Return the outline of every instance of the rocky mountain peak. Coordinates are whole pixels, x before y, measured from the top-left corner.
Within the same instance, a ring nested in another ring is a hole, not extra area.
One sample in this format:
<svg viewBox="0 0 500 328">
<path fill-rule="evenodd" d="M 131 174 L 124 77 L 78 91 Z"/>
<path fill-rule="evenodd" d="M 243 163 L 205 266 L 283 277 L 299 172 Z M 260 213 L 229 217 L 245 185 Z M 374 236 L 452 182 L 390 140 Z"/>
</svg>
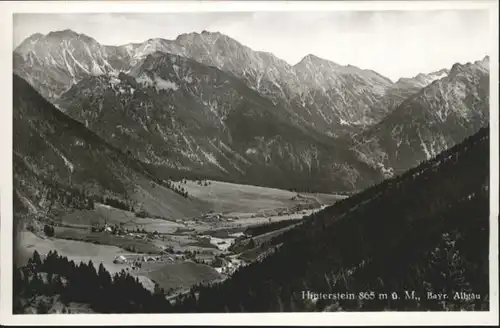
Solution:
<svg viewBox="0 0 500 328">
<path fill-rule="evenodd" d="M 475 62 L 475 64 L 480 66 L 488 70 L 489 70 L 490 57 L 487 54 L 482 60 L 478 61 Z"/>
<path fill-rule="evenodd" d="M 304 56 L 302 60 L 299 62 L 308 61 L 313 61 L 320 60 L 322 59 L 313 54 L 309 54 L 305 56 Z"/>
<path fill-rule="evenodd" d="M 201 35 L 208 36 L 210 35 L 215 36 L 222 36 L 223 34 L 217 31 L 213 32 L 211 31 L 203 30 L 201 33 Z"/>
<path fill-rule="evenodd" d="M 70 29 L 63 29 L 65 30 L 52 31 L 47 34 L 48 37 L 57 37 L 72 36 L 76 36 L 80 35 L 76 32 Z"/>
<path fill-rule="evenodd" d="M 65 40 L 72 39 L 78 39 L 85 42 L 92 42 L 92 41 L 96 42 L 94 39 L 84 34 L 80 33 L 78 33 L 70 29 L 64 29 L 66 30 L 55 31 L 48 33 L 46 36 L 47 39 Z"/>
<path fill-rule="evenodd" d="M 484 58 L 486 59 L 484 59 L 480 61 L 475 61 L 474 63 L 468 62 L 465 64 L 455 63 L 452 67 L 450 71 L 449 76 L 452 78 L 461 75 L 465 74 L 466 75 L 474 74 L 474 72 L 478 71 L 485 72 L 489 72 L 489 59 Z"/>
<path fill-rule="evenodd" d="M 34 34 L 29 37 L 18 46 L 14 51 L 24 56 L 30 52 L 41 52 L 39 51 L 49 52 L 52 48 L 61 46 L 62 43 L 66 43 L 68 42 L 74 44 L 79 43 L 91 45 L 98 45 L 98 42 L 94 39 L 84 34 L 81 34 L 69 29 L 54 31 L 50 32 L 46 35 L 39 33 Z"/>
<path fill-rule="evenodd" d="M 463 71 L 467 66 L 471 64 L 469 61 L 468 63 L 464 64 L 457 63 L 453 64 L 453 65 L 450 71 L 450 75 L 454 75 L 461 71 Z"/>
<path fill-rule="evenodd" d="M 237 42 L 237 41 L 218 32 L 212 32 L 205 30 L 204 29 L 201 33 L 195 32 L 180 34 L 176 39 L 176 41 L 185 42 L 196 40 L 203 40 L 205 41 L 211 39 L 222 37 L 225 39 L 230 39 L 235 42 Z"/>
<path fill-rule="evenodd" d="M 119 70 L 120 65 L 111 65 L 119 61 L 114 59 L 109 52 L 113 47 L 106 47 L 101 45 L 94 39 L 84 34 L 78 33 L 69 29 L 51 32 L 44 36 L 37 35 L 26 41 L 15 49 L 15 53 L 19 54 L 24 60 L 15 60 L 14 72 L 25 78 L 32 84 L 38 86 L 38 91 L 48 98 L 57 98 L 60 94 L 85 77 L 105 74 L 111 71 Z"/>
<path fill-rule="evenodd" d="M 33 49 L 33 46 L 39 41 L 44 38 L 44 35 L 40 33 L 35 33 L 30 36 L 24 40 L 21 44 L 16 47 L 15 52 L 23 56 L 24 56 Z"/>
<path fill-rule="evenodd" d="M 301 69 L 305 67 L 309 67 L 314 66 L 319 67 L 323 67 L 325 66 L 331 68 L 335 68 L 342 67 L 342 66 L 332 61 L 325 59 L 319 57 L 313 54 L 308 54 L 300 61 L 293 67 L 296 69 Z"/>
<path fill-rule="evenodd" d="M 408 79 L 410 87 L 419 78 L 428 81 L 434 80 L 408 97 L 393 110 L 380 122 L 365 132 L 363 140 L 358 146 L 363 158 L 376 159 L 372 164 L 401 173 L 420 161 L 431 158 L 440 152 L 454 145 L 475 132 L 481 127 L 487 125 L 489 120 L 489 103 L 488 99 L 489 81 L 489 71 L 481 65 L 468 63 L 463 64 L 457 63 L 452 66 L 451 70 L 442 70 L 433 73 L 417 75 L 414 79 Z"/>
<path fill-rule="evenodd" d="M 159 38 L 151 38 L 146 41 L 142 43 L 138 44 L 131 44 L 132 46 L 135 45 L 147 44 L 150 45 L 160 45 L 166 41 L 165 39 Z"/>
<path fill-rule="evenodd" d="M 35 33 L 33 34 L 26 39 L 25 41 L 37 41 L 45 36 L 41 33 Z"/>
<path fill-rule="evenodd" d="M 447 76 L 450 72 L 450 70 L 445 68 L 434 72 L 426 73 L 420 73 L 415 76 L 411 78 L 401 78 L 396 81 L 396 84 L 401 85 L 412 85 L 418 87 L 424 87 L 430 84 L 435 81 L 443 78 Z"/>
</svg>

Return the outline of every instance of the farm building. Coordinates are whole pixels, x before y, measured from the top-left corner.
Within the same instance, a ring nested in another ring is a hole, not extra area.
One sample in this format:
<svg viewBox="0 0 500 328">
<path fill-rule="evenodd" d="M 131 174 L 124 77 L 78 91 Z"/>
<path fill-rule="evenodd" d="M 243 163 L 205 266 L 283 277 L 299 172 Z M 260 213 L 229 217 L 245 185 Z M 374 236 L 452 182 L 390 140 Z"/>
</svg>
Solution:
<svg viewBox="0 0 500 328">
<path fill-rule="evenodd" d="M 220 214 L 211 212 L 206 214 L 203 217 L 203 219 L 210 220 L 219 220 L 223 217 Z"/>
<path fill-rule="evenodd" d="M 155 257 L 149 256 L 144 256 L 140 258 L 140 261 L 145 262 L 154 262 L 156 260 Z"/>
<path fill-rule="evenodd" d="M 119 264 L 127 263 L 127 259 L 122 255 L 119 255 L 121 256 L 118 256 L 114 259 L 113 263 L 118 264 Z"/>
</svg>

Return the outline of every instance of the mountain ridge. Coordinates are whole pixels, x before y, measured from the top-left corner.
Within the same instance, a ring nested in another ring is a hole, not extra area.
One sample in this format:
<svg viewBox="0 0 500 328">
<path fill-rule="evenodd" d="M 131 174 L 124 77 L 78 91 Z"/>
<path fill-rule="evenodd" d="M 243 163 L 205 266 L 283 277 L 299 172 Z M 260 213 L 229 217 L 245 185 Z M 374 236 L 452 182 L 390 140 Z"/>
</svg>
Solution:
<svg viewBox="0 0 500 328">
<path fill-rule="evenodd" d="M 109 142 L 132 151 L 139 159 L 150 165 L 203 173 L 213 177 L 224 178 L 231 176 L 239 181 L 247 174 L 256 179 L 260 170 L 281 166 L 272 178 L 283 177 L 285 171 L 295 175 L 317 167 L 328 181 L 339 181 L 331 175 L 343 175 L 341 186 L 357 189 L 379 180 L 376 175 L 388 176 L 406 169 L 476 131 L 485 122 L 484 107 L 477 104 L 487 101 L 483 81 L 479 87 L 474 74 L 482 74 L 488 65 L 489 57 L 475 63 L 455 64 L 449 68 L 393 82 L 372 70 L 362 69 L 352 65 L 342 66 L 309 53 L 294 67 L 271 54 L 256 51 L 223 34 L 207 32 L 181 34 L 174 41 L 157 38 L 123 46 L 103 46 L 88 36 L 66 30 L 52 33 L 48 41 L 38 34 L 25 41 L 21 50 L 14 53 L 15 72 L 24 77 L 43 94 L 58 95 L 53 101 L 59 109 L 88 126 Z M 476 118 L 474 128 L 469 129 L 461 118 L 444 131 L 416 127 L 425 124 L 427 118 L 435 119 L 433 111 L 445 114 L 437 108 L 442 105 L 448 108 L 453 103 Z M 433 94 L 445 89 L 448 93 L 419 101 L 417 96 L 427 89 Z M 335 168 L 325 168 L 328 148 L 336 149 L 331 160 Z M 117 126 L 109 128 L 95 121 L 99 114 Z M 368 182 L 361 182 L 360 172 L 367 172 Z M 233 134 L 245 137 L 233 145 Z M 274 129 L 289 136 L 284 138 L 270 131 Z M 316 165 L 320 153 L 324 154 L 323 164 Z M 349 150 L 344 148 L 351 138 L 354 143 Z M 303 142 L 292 136 L 293 132 L 302 136 Z M 403 139 L 410 146 L 399 149 Z M 405 133 L 394 141 L 393 133 Z M 284 157 L 289 156 L 290 164 L 284 165 Z M 108 129 L 115 130 L 112 137 L 107 135 Z M 456 82 L 462 75 L 473 76 Z M 164 149 L 165 145 L 173 150 L 173 154 Z M 211 135 L 214 139 L 208 140 L 202 136 Z M 152 122 L 151 115 L 156 116 L 157 122 Z M 478 95 L 468 97 L 468 91 Z M 351 152 L 358 154 L 353 160 Z M 157 142 L 147 142 L 151 137 Z M 474 114 L 476 106 L 480 113 Z"/>
<path fill-rule="evenodd" d="M 428 159 L 443 150 L 451 147 L 476 132 L 483 126 L 487 125 L 489 121 L 489 76 L 488 59 L 486 58 L 473 64 L 469 63 L 464 65 L 454 64 L 448 75 L 431 83 L 406 99 L 380 122 L 356 137 L 354 149 L 364 158 L 373 163 L 377 162 L 387 169 L 401 173 L 419 161 Z"/>
<path fill-rule="evenodd" d="M 131 43 L 119 46 L 108 46 L 99 44 L 96 40 L 83 34 L 65 30 L 54 33 L 60 36 L 67 36 L 71 41 L 62 48 L 56 43 L 48 53 L 39 46 L 45 36 L 38 35 L 35 44 L 24 42 L 14 52 L 22 54 L 23 60 L 17 60 L 14 65 L 17 72 L 38 88 L 43 94 L 51 99 L 56 99 L 73 84 L 82 78 L 82 74 L 93 75 L 107 74 L 111 71 L 128 71 L 151 53 L 158 51 L 180 55 L 233 74 L 266 97 L 285 108 L 300 122 L 330 135 L 341 135 L 378 121 L 390 110 L 385 104 L 379 105 L 393 81 L 372 70 L 358 68 L 352 65 L 342 66 L 315 56 L 306 56 L 296 65 L 292 65 L 268 52 L 255 51 L 226 35 L 217 32 L 187 33 L 179 35 L 175 40 L 152 38 L 140 43 Z M 317 67 L 307 66 L 317 73 L 323 70 L 321 82 L 311 76 L 311 72 L 301 66 L 308 58 L 321 64 Z M 87 46 L 84 39 L 95 47 L 96 56 L 84 57 Z M 323 67 L 325 62 L 331 63 L 336 67 Z M 400 101 L 398 97 L 388 101 L 392 103 Z M 70 50 L 74 42 L 77 50 Z M 57 56 L 57 64 L 51 61 Z M 353 89 L 353 93 L 345 91 Z"/>
<path fill-rule="evenodd" d="M 192 170 L 203 169 L 249 182 L 253 179 L 262 183 L 271 183 L 278 178 L 284 181 L 286 176 L 305 181 L 296 183 L 303 185 L 308 178 L 312 187 L 324 178 L 323 188 L 327 187 L 327 181 L 337 181 L 339 186 L 349 186 L 359 179 L 359 172 L 353 171 L 366 169 L 340 141 L 335 144 L 331 139 L 306 126 L 294 123 L 289 112 L 249 87 L 232 75 L 181 56 L 156 52 L 149 55 L 129 75 L 122 73 L 114 77 L 103 76 L 86 78 L 70 89 L 57 103 L 61 108 L 65 108 L 68 114 L 86 125 L 106 140 L 118 147 L 131 150 L 133 155 L 145 163 L 179 169 L 187 166 Z M 366 171 L 368 181 L 372 173 Z M 354 169 L 346 168 L 348 162 Z"/>
<path fill-rule="evenodd" d="M 302 224 L 271 240 L 264 248 L 268 256 L 239 270 L 229 279 L 214 286 L 195 287 L 175 308 L 180 312 L 283 312 L 417 310 L 485 310 L 489 308 L 488 286 L 489 182 L 489 130 L 486 126 L 464 141 L 411 169 L 400 176 L 394 177 L 305 218 Z M 426 296 L 437 291 L 451 295 L 447 303 Z M 318 291 L 339 296 L 326 299 L 303 297 Z M 458 293 L 478 293 L 478 298 L 452 297 Z M 375 295 L 388 294 L 388 298 L 376 296 L 370 300 L 368 289 Z M 404 298 L 409 289 L 415 292 L 415 298 Z"/>
<path fill-rule="evenodd" d="M 96 134 L 57 109 L 34 90 L 28 82 L 13 74 L 14 92 L 14 189 L 20 203 L 22 210 L 14 214 L 25 212 L 35 216 L 41 215 L 44 221 L 61 211 L 91 207 L 93 202 L 102 202 L 106 199 L 113 201 L 114 205 L 132 211 L 145 210 L 153 215 L 178 217 L 193 216 L 201 213 L 206 204 L 196 199 L 187 199 L 165 186 L 161 180 L 157 178 L 141 163 L 105 142 Z M 76 200 L 63 201 L 69 193 Z"/>
</svg>

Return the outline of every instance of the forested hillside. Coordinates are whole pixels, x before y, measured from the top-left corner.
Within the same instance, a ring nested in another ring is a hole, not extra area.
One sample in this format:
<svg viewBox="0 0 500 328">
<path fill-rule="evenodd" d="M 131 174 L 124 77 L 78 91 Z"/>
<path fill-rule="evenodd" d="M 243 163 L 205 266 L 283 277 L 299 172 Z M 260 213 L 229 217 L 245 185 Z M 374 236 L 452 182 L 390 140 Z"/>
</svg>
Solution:
<svg viewBox="0 0 500 328">
<path fill-rule="evenodd" d="M 389 180 L 336 204 L 309 218 L 299 228 L 290 230 L 273 243 L 282 246 L 262 261 L 239 270 L 231 279 L 210 288 L 198 288 L 185 298 L 178 311 L 208 312 L 229 311 L 261 312 L 276 311 L 345 310 L 472 310 L 488 310 L 488 306 L 489 184 L 489 146 L 488 129 L 484 128 L 460 144 L 400 176 Z M 317 293 L 355 293 L 356 300 L 324 300 L 313 302 L 302 297 L 302 291 Z M 388 299 L 359 300 L 359 292 L 388 293 Z M 448 294 L 448 301 L 428 299 L 428 292 Z M 415 298 L 405 299 L 405 291 L 415 291 Z M 399 300 L 392 300 L 393 291 L 399 295 Z"/>
<path fill-rule="evenodd" d="M 195 199 L 186 197 L 152 173 L 146 165 L 118 149 L 108 144 L 81 124 L 61 112 L 34 90 L 30 84 L 18 76 L 13 74 L 14 97 L 13 102 L 13 130 L 14 192 L 16 196 L 16 218 L 24 213 L 45 220 L 49 219 L 58 211 L 64 211 L 68 209 L 92 209 L 94 201 L 127 210 L 137 210 L 156 211 L 155 215 L 176 215 L 180 217 L 199 214 L 203 204 Z M 161 197 L 155 197 L 143 191 L 153 189 L 161 192 Z"/>
<path fill-rule="evenodd" d="M 206 287 L 195 286 L 190 293 L 173 306 L 166 302 L 163 291 L 159 290 L 152 294 L 141 286 L 138 281 L 124 272 L 113 277 L 102 267 L 97 272 L 91 263 L 78 265 L 52 252 L 43 260 L 35 253 L 28 266 L 14 272 L 15 306 L 18 313 L 27 312 L 35 305 L 39 314 L 60 303 L 69 308 L 84 304 L 90 311 L 110 313 L 142 312 L 239 312 L 373 310 L 487 310 L 489 306 L 488 298 L 489 194 L 489 146 L 488 129 L 485 128 L 462 143 L 400 176 L 384 182 L 305 219 L 302 225 L 285 233 L 269 243 L 276 246 L 276 251 L 262 260 L 240 269 L 229 279 L 219 284 Z M 309 292 L 336 295 L 339 299 L 311 300 L 304 296 Z M 447 300 L 429 298 L 427 293 L 447 295 Z"/>
<path fill-rule="evenodd" d="M 79 307 L 77 312 L 81 312 L 81 308 L 85 307 L 87 312 L 110 313 L 135 313 L 139 312 L 154 313 L 169 312 L 170 304 L 164 297 L 164 290 L 158 289 L 154 294 L 144 288 L 138 279 L 123 271 L 112 276 L 101 264 L 97 271 L 92 262 L 76 264 L 55 252 L 50 252 L 45 258 L 41 258 L 39 254 L 35 251 L 27 266 L 14 270 L 14 298 L 13 307 L 14 313 L 28 313 L 32 312 L 43 314 L 56 312 L 58 307 L 62 313 L 71 313 L 71 308 Z"/>
</svg>

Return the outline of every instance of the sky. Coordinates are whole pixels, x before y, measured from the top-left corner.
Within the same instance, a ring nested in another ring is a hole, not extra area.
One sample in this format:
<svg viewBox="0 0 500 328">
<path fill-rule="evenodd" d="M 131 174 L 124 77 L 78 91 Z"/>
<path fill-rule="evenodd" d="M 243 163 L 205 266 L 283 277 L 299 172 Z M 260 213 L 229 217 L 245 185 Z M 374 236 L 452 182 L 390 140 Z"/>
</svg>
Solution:
<svg viewBox="0 0 500 328">
<path fill-rule="evenodd" d="M 488 12 L 484 10 L 443 10 L 439 11 L 357 11 L 313 12 L 234 12 L 109 14 L 14 14 L 13 38 L 15 46 L 34 33 L 46 34 L 51 31 L 70 29 L 87 35 L 106 45 L 120 45 L 132 42 L 141 42 L 151 38 L 175 39 L 179 34 L 204 31 L 220 32 L 255 50 L 270 52 L 293 65 L 310 53 L 343 65 L 348 64 L 376 71 L 394 81 L 401 77 L 409 77 L 451 67 L 455 62 L 465 63 L 482 59 L 490 51 L 491 37 Z"/>
</svg>

